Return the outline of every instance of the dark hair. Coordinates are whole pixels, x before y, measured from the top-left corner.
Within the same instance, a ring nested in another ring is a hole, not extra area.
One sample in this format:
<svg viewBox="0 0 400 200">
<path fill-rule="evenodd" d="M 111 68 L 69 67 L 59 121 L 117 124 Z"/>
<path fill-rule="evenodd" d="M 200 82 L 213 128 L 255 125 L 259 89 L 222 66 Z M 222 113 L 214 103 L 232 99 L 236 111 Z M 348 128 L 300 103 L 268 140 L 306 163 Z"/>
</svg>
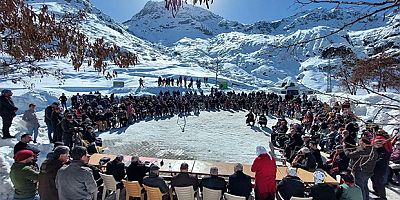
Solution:
<svg viewBox="0 0 400 200">
<path fill-rule="evenodd" d="M 35 107 L 36 105 L 32 103 L 30 103 L 28 107 Z"/>
<path fill-rule="evenodd" d="M 185 170 L 189 168 L 188 164 L 186 163 L 182 163 L 180 167 L 181 170 Z"/>
<path fill-rule="evenodd" d="M 32 135 L 28 133 L 24 133 L 26 134 L 21 135 L 21 139 L 22 139 L 28 136 L 32 136 Z"/>
<path fill-rule="evenodd" d="M 340 175 L 344 182 L 350 183 L 354 183 L 354 176 L 349 172 L 342 172 Z"/>
<path fill-rule="evenodd" d="M 57 159 L 59 158 L 61 154 L 65 154 L 69 153 L 70 150 L 69 147 L 65 146 L 59 146 L 55 148 L 54 151 L 53 155 L 53 159 Z"/>
<path fill-rule="evenodd" d="M 74 160 L 79 160 L 85 155 L 87 155 L 87 149 L 85 147 L 79 146 L 77 146 L 73 148 L 70 154 L 71 158 Z"/>
<path fill-rule="evenodd" d="M 54 151 L 56 147 L 60 146 L 64 146 L 64 144 L 65 143 L 58 141 L 54 143 L 53 151 Z"/>
</svg>

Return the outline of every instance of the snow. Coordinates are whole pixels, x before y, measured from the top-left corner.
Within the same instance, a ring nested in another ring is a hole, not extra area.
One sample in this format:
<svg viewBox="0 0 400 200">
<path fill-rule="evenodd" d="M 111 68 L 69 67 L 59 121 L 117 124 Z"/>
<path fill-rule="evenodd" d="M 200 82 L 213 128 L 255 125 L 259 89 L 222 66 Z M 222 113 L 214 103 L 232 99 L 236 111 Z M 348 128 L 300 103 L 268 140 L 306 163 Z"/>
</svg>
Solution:
<svg viewBox="0 0 400 200">
<path fill-rule="evenodd" d="M 21 71 L 6 77 L 0 76 L 0 89 L 7 88 L 12 89 L 14 101 L 19 110 L 10 131 L 18 137 L 26 131 L 20 116 L 30 103 L 36 103 L 41 125 L 37 147 L 42 151 L 39 158 L 39 164 L 43 161 L 46 154 L 52 147 L 47 139 L 47 130 L 43 121 L 44 108 L 56 100 L 64 92 L 69 98 L 72 94 L 99 91 L 104 94 L 129 95 L 156 95 L 162 90 L 179 90 L 184 93 L 188 89 L 173 87 L 158 88 L 157 83 L 157 76 L 177 78 L 182 75 L 197 78 L 209 77 L 209 85 L 202 84 L 203 91 L 208 94 L 215 81 L 216 62 L 219 61 L 218 81 L 227 81 L 231 90 L 238 92 L 245 91 L 267 90 L 285 81 L 291 80 L 301 88 L 305 87 L 319 91 L 326 91 L 326 74 L 319 69 L 328 64 L 340 63 L 340 60 L 326 60 L 321 58 L 320 53 L 323 48 L 342 45 L 352 49 L 358 56 L 365 56 L 374 51 L 374 45 L 378 46 L 392 42 L 399 45 L 398 15 L 392 18 L 395 23 L 379 20 L 376 16 L 367 23 L 342 32 L 333 36 L 290 49 L 276 48 L 277 46 L 314 38 L 332 32 L 339 24 L 357 17 L 359 13 L 354 13 L 342 10 L 333 10 L 317 9 L 299 14 L 274 22 L 260 22 L 250 25 L 229 21 L 198 7 L 184 6 L 175 19 L 157 3 L 149 2 L 144 9 L 125 24 L 130 32 L 85 0 L 54 0 L 47 2 L 51 11 L 59 14 L 68 11 L 86 10 L 88 15 L 81 27 L 91 40 L 102 37 L 108 42 L 114 42 L 122 48 L 139 54 L 139 66 L 123 69 L 110 64 L 106 70 L 115 70 L 119 73 L 116 80 L 125 82 L 125 88 L 113 88 L 112 83 L 90 67 L 82 67 L 81 72 L 75 72 L 67 59 L 54 59 L 36 64 L 53 72 L 57 69 L 61 71 L 62 81 L 52 76 L 43 77 L 30 75 L 24 78 L 25 83 L 14 84 L 11 80 L 19 75 Z M 187 116 L 185 131 L 180 130 L 184 119 L 177 117 L 141 121 L 127 128 L 101 133 L 100 136 L 108 148 L 107 153 L 120 154 L 135 154 L 153 157 L 251 163 L 255 156 L 255 147 L 259 145 L 268 146 L 270 129 L 246 126 L 244 122 L 245 111 L 223 111 L 207 112 L 203 111 L 198 115 Z M 349 96 L 334 82 L 335 96 L 319 94 L 317 96 L 326 102 L 339 101 L 349 98 L 360 101 L 352 104 L 354 112 L 363 120 L 372 119 L 377 114 L 375 121 L 388 124 L 395 123 L 399 116 L 399 111 L 382 109 L 368 104 L 375 103 L 396 104 L 379 96 L 360 91 L 359 95 Z M 12 189 L 8 173 L 13 160 L 13 147 L 18 139 L 0 140 L 0 199 L 12 199 Z M 44 4 L 34 0 L 29 2 L 37 9 Z M 138 78 L 145 79 L 145 88 L 139 88 Z M 400 94 L 386 93 L 394 99 L 400 99 Z M 396 126 L 383 126 L 386 131 L 391 132 Z M 275 118 L 269 118 L 268 127 L 275 123 Z M 351 39 L 353 46 L 342 36 L 347 36 Z M 389 197 L 394 197 L 393 192 L 388 191 Z M 205 28 L 213 33 L 208 35 Z M 391 51 L 400 51 L 394 47 Z M 25 87 L 34 86 L 32 90 Z M 379 39 L 380 34 L 386 36 Z M 167 40 L 161 36 L 168 36 Z"/>
</svg>

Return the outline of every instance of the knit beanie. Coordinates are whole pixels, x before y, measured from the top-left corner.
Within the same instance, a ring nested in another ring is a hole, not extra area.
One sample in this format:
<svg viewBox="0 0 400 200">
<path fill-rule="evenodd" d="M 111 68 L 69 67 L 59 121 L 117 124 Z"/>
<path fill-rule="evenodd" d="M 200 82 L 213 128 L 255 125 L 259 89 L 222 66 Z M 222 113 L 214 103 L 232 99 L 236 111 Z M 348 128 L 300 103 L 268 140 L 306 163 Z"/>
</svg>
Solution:
<svg viewBox="0 0 400 200">
<path fill-rule="evenodd" d="M 14 156 L 14 160 L 17 162 L 19 162 L 29 158 L 35 155 L 34 154 L 31 150 L 21 150 L 17 152 Z"/>
</svg>

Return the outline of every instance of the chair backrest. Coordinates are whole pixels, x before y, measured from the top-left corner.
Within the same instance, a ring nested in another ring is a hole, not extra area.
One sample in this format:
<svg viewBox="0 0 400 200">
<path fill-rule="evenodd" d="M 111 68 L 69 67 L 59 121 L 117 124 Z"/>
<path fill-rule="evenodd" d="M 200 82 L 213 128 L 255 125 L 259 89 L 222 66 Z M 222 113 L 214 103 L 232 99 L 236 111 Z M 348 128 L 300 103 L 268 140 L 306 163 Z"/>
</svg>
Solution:
<svg viewBox="0 0 400 200">
<path fill-rule="evenodd" d="M 222 191 L 220 190 L 215 190 L 204 187 L 203 188 L 203 199 L 206 200 L 219 200 L 221 199 Z"/>
<path fill-rule="evenodd" d="M 152 187 L 144 185 L 142 186 L 145 188 L 147 195 L 147 199 L 154 200 L 162 200 L 162 196 L 163 196 L 159 188 L 157 187 Z"/>
<path fill-rule="evenodd" d="M 194 200 L 194 191 L 193 186 L 188 186 L 186 187 L 174 187 L 175 191 L 176 195 L 177 193 L 178 200 Z"/>
<path fill-rule="evenodd" d="M 314 198 L 310 197 L 291 197 L 291 199 L 289 200 L 311 200 Z"/>
<path fill-rule="evenodd" d="M 246 197 L 238 196 L 227 193 L 224 194 L 226 200 L 246 200 Z"/>
<path fill-rule="evenodd" d="M 126 190 L 126 195 L 130 197 L 141 197 L 141 189 L 142 189 L 138 181 L 130 181 L 122 180 L 124 186 Z"/>
<path fill-rule="evenodd" d="M 103 180 L 104 186 L 107 190 L 116 191 L 117 191 L 116 184 L 117 186 L 117 184 L 113 176 L 112 175 L 100 174 Z"/>
</svg>

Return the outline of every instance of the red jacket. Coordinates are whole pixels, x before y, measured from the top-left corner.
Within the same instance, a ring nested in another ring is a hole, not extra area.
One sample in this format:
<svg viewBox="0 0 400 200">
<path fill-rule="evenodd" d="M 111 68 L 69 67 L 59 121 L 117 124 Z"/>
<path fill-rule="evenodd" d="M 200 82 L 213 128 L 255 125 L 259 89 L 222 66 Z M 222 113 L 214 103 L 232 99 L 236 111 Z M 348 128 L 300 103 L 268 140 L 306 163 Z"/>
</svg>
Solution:
<svg viewBox="0 0 400 200">
<path fill-rule="evenodd" d="M 267 154 L 261 154 L 261 155 L 257 157 L 254 161 L 252 166 L 251 169 L 252 172 L 255 172 L 255 188 L 257 192 L 262 194 L 265 193 L 275 192 L 276 190 L 276 175 L 277 169 L 275 159 L 271 157 Z"/>
</svg>

